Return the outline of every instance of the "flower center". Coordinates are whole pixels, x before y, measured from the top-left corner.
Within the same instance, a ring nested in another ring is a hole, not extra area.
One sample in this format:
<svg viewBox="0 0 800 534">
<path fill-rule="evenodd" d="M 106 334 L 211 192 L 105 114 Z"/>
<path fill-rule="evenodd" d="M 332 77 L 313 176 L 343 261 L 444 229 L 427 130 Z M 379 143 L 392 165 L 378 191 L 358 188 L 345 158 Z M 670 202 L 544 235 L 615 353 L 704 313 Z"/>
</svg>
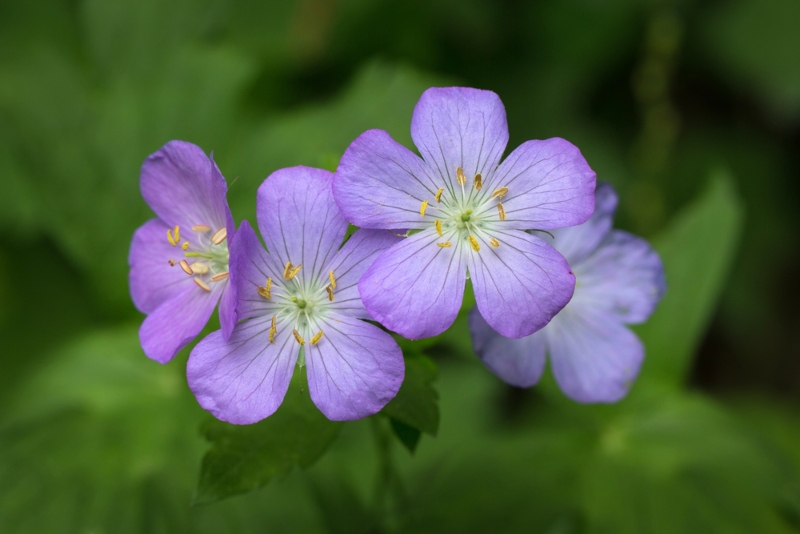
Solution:
<svg viewBox="0 0 800 534">
<path fill-rule="evenodd" d="M 173 229 L 167 230 L 167 240 L 172 246 L 181 249 L 184 257 L 178 261 L 172 258 L 168 259 L 169 265 L 174 267 L 177 263 L 186 274 L 193 277 L 194 282 L 204 291 L 211 291 L 211 283 L 221 282 L 227 279 L 229 275 L 229 254 L 227 242 L 227 231 L 224 227 L 212 233 L 212 228 L 204 223 L 192 226 L 193 237 L 192 241 L 186 240 L 181 243 L 181 227 L 176 225 Z"/>
</svg>

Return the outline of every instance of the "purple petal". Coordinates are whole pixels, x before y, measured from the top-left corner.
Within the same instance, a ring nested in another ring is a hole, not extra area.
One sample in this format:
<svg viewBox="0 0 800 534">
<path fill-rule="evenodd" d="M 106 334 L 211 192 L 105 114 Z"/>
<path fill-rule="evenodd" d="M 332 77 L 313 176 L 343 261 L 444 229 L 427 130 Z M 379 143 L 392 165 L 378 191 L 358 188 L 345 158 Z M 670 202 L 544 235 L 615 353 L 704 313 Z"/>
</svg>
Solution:
<svg viewBox="0 0 800 534">
<path fill-rule="evenodd" d="M 376 230 L 360 229 L 353 234 L 333 259 L 329 269 L 334 272 L 336 283 L 332 308 L 338 313 L 349 316 L 366 319 L 371 319 L 362 302 L 358 289 L 358 283 L 365 272 L 382 252 L 403 240 L 386 230 Z"/>
<path fill-rule="evenodd" d="M 267 278 L 271 277 L 276 280 L 282 277 L 282 268 L 275 265 L 260 243 L 254 231 L 247 221 L 243 221 L 234 239 L 231 243 L 231 260 L 230 265 L 231 283 L 235 285 L 237 300 L 236 306 L 238 318 L 243 319 L 262 316 L 273 308 L 273 304 L 266 300 L 258 294 L 258 287 L 266 284 Z"/>
<path fill-rule="evenodd" d="M 286 263 L 291 261 L 294 266 L 303 265 L 298 277 L 302 280 L 315 279 L 329 263 L 341 244 L 346 232 L 348 224 L 340 212 L 334 200 L 331 187 L 333 174 L 325 170 L 299 166 L 279 170 L 271 174 L 257 190 L 257 215 L 260 232 L 270 253 L 270 259 L 282 271 Z"/>
<path fill-rule="evenodd" d="M 530 335 L 543 327 L 570 301 L 575 286 L 575 277 L 565 259 L 554 249 L 538 238 L 521 231 L 511 230 L 502 232 L 495 231 L 493 236 L 500 242 L 499 247 L 493 248 L 485 237 L 477 236 L 481 251 L 467 250 L 468 263 L 477 304 L 481 314 L 494 329 L 506 337 L 518 338 Z"/>
<path fill-rule="evenodd" d="M 556 239 L 550 240 L 542 236 L 545 241 L 552 243 L 553 247 L 561 253 L 573 267 L 579 263 L 597 249 L 602 240 L 608 235 L 611 230 L 618 201 L 618 198 L 613 188 L 608 183 L 600 183 L 597 188 L 595 194 L 595 210 L 591 217 L 581 225 L 555 229 L 552 232 Z"/>
<path fill-rule="evenodd" d="M 506 186 L 509 190 L 503 200 L 506 216 L 505 225 L 520 229 L 551 229 L 580 224 L 587 220 L 594 210 L 594 195 L 596 176 L 576 147 L 564 139 L 554 138 L 542 141 L 529 141 L 521 145 L 509 155 L 485 185 L 487 193 Z"/>
<path fill-rule="evenodd" d="M 219 331 L 210 334 L 193 349 L 187 365 L 187 377 L 189 385 L 200 405 L 221 420 L 236 424 L 250 424 L 262 420 L 275 412 L 284 399 L 296 363 L 300 348 L 293 338 L 290 324 L 279 325 L 274 344 L 269 342 L 270 317 L 266 317 L 238 323 L 227 343 Z"/>
<path fill-rule="evenodd" d="M 358 137 L 348 148 L 342 157 L 334 179 L 333 189 L 337 204 L 346 218 L 357 226 L 380 229 L 407 228 L 421 228 L 431 224 L 431 216 L 421 217 L 420 212 L 422 202 L 428 199 L 432 204 L 438 188 L 444 185 L 438 177 L 434 179 L 425 163 L 411 151 L 394 141 L 384 130 L 369 130 Z"/>
<path fill-rule="evenodd" d="M 404 378 L 404 362 L 401 350 L 391 336 L 375 326 L 354 318 L 338 317 L 320 322 L 324 334 L 317 344 L 306 343 L 305 347 L 310 396 L 318 408 L 331 420 L 355 420 L 377 413 L 395 396 Z"/>
<path fill-rule="evenodd" d="M 494 92 L 470 88 L 450 87 L 446 88 L 430 88 L 424 92 L 414 110 L 411 126 L 411 135 L 425 162 L 441 176 L 446 178 L 451 191 L 460 188 L 456 178 L 456 168 L 461 167 L 469 180 L 476 174 L 481 173 L 486 180 L 494 173 L 508 142 L 508 130 L 505 110 L 499 97 Z"/>
<path fill-rule="evenodd" d="M 573 300 L 574 304 L 582 309 L 588 309 L 613 316 L 617 321 L 636 324 L 645 321 L 650 315 L 661 298 L 665 289 L 665 284 L 663 267 L 659 256 L 645 240 L 623 231 L 615 230 L 608 235 L 595 252 L 574 267 L 579 287 Z"/>
<path fill-rule="evenodd" d="M 480 314 L 477 308 L 473 308 L 469 316 L 469 325 L 474 350 L 487 367 L 496 375 L 504 381 L 513 386 L 524 388 L 531 387 L 537 383 L 542 376 L 545 366 L 545 337 L 542 331 L 517 339 L 508 338 L 493 330 Z"/>
<path fill-rule="evenodd" d="M 129 280 L 132 299 L 138 310 L 144 313 L 151 313 L 162 304 L 183 291 L 190 285 L 194 287 L 192 280 L 177 266 L 169 266 L 168 259 L 180 260 L 183 252 L 169 244 L 166 238 L 166 232 L 170 228 L 158 219 L 152 219 L 139 228 L 134 234 L 129 255 Z"/>
<path fill-rule="evenodd" d="M 199 287 L 194 283 L 186 285 L 182 291 L 161 305 L 154 311 L 147 316 L 139 331 L 141 345 L 146 355 L 150 358 L 161 363 L 167 363 L 184 347 L 194 339 L 202 330 L 207 323 L 217 304 L 222 292 L 222 286 L 215 285 L 209 293 Z"/>
<path fill-rule="evenodd" d="M 644 349 L 639 339 L 614 317 L 601 313 L 579 311 L 571 304 L 548 325 L 542 333 L 546 334 L 554 375 L 559 385 L 566 395 L 574 400 L 585 403 L 616 402 L 625 396 L 638 374 L 644 355 Z"/>
<path fill-rule="evenodd" d="M 194 225 L 208 225 L 215 229 L 226 227 L 230 215 L 225 196 L 227 189 L 224 179 L 216 165 L 198 146 L 184 141 L 171 141 L 145 160 L 141 170 L 140 184 L 143 197 L 157 215 L 170 226 L 179 225 L 185 228 L 185 232 Z"/>
<path fill-rule="evenodd" d="M 417 339 L 438 335 L 447 329 L 455 320 L 462 302 L 466 276 L 465 266 L 462 262 L 459 242 L 449 249 L 435 246 L 440 239 L 434 230 L 425 230 L 402 241 L 381 254 L 367 270 L 359 282 L 359 293 L 370 316 L 388 328 L 410 339 Z"/>
<path fill-rule="evenodd" d="M 230 279 L 225 284 L 219 304 L 219 317 L 222 334 L 225 340 L 229 339 L 238 320 L 237 313 L 237 295 L 235 286 Z"/>
</svg>

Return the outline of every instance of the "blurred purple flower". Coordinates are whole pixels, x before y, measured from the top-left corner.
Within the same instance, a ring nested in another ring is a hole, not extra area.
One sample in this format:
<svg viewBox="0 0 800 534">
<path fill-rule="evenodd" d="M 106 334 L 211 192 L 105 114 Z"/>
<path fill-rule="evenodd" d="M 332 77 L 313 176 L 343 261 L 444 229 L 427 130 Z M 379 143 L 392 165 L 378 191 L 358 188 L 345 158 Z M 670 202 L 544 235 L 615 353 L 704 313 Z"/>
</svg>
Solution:
<svg viewBox="0 0 800 534">
<path fill-rule="evenodd" d="M 195 145 L 181 141 L 171 141 L 146 159 L 141 170 L 140 184 L 143 197 L 158 217 L 147 222 L 135 232 L 129 255 L 131 296 L 136 307 L 147 316 L 140 329 L 140 340 L 146 356 L 161 363 L 167 363 L 202 330 L 220 299 L 220 320 L 223 331 L 228 337 L 236 322 L 235 293 L 228 281 L 229 253 L 227 239 L 233 237 L 235 227 L 226 199 L 226 183 L 214 161 Z"/>
<path fill-rule="evenodd" d="M 220 419 L 237 424 L 251 424 L 272 415 L 284 399 L 296 364 L 307 366 L 310 396 L 319 409 L 331 420 L 352 420 L 374 414 L 396 395 L 405 374 L 401 349 L 389 334 L 361 319 L 372 319 L 362 304 L 357 288 L 358 280 L 377 255 L 400 239 L 387 231 L 359 230 L 339 249 L 348 226 L 332 198 L 332 173 L 317 169 L 297 167 L 276 171 L 259 187 L 257 199 L 258 225 L 269 253 L 264 250 L 249 223 L 243 222 L 232 245 L 238 251 L 231 266 L 239 300 L 238 309 L 243 321 L 236 326 L 227 342 L 219 332 L 212 333 L 193 349 L 187 366 L 188 381 L 201 406 Z"/>
<path fill-rule="evenodd" d="M 644 322 L 650 315 L 666 290 L 663 267 L 659 256 L 646 241 L 623 231 L 611 229 L 618 199 L 611 186 L 604 184 L 597 187 L 595 212 L 587 222 L 579 226 L 554 230 L 554 246 L 567 258 L 577 278 L 575 293 L 568 305 L 542 330 L 522 339 L 509 339 L 494 331 L 475 308 L 470 314 L 470 326 L 474 349 L 490 370 L 509 384 L 520 387 L 530 387 L 538 382 L 545 368 L 545 352 L 549 353 L 556 381 L 567 396 L 579 402 L 615 402 L 624 397 L 638 374 L 644 355 L 643 343 L 624 325 Z"/>
<path fill-rule="evenodd" d="M 510 337 L 523 337 L 541 328 L 571 299 L 575 279 L 565 259 L 544 241 L 524 231 L 532 229 L 546 230 L 583 223 L 593 212 L 595 175 L 576 147 L 561 138 L 525 142 L 499 164 L 509 138 L 504 107 L 496 93 L 468 88 L 431 88 L 424 92 L 414 111 L 410 131 L 422 159 L 380 130 L 367 131 L 356 139 L 343 155 L 334 180 L 334 196 L 346 219 L 359 226 L 378 229 L 406 228 L 418 232 L 379 256 L 359 283 L 360 294 L 372 317 L 411 340 L 436 335 L 450 327 L 460 309 L 466 278 L 471 276 L 478 307 L 493 328 Z"/>
</svg>

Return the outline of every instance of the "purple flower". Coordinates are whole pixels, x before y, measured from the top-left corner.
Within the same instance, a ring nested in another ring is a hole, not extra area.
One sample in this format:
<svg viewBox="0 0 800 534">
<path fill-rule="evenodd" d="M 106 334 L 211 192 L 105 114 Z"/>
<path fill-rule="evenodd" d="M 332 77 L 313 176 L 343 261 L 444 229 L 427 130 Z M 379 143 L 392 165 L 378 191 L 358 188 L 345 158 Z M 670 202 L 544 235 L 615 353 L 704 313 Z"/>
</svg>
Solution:
<svg viewBox="0 0 800 534">
<path fill-rule="evenodd" d="M 161 363 L 167 363 L 202 330 L 220 299 L 220 320 L 223 331 L 228 337 L 236 322 L 235 293 L 228 281 L 229 256 L 227 238 L 233 237 L 235 227 L 226 199 L 226 183 L 214 161 L 195 145 L 181 141 L 171 141 L 146 159 L 142 167 L 140 180 L 142 195 L 158 217 L 147 222 L 135 232 L 129 255 L 131 295 L 135 306 L 147 316 L 140 330 L 140 340 L 146 356 Z"/>
<path fill-rule="evenodd" d="M 568 305 L 542 330 L 522 339 L 509 339 L 494 331 L 475 309 L 470 316 L 470 325 L 474 349 L 490 370 L 510 384 L 520 387 L 529 387 L 537 383 L 545 368 L 545 353 L 549 353 L 556 380 L 568 397 L 580 402 L 615 402 L 625 396 L 638 373 L 644 354 L 644 349 L 639 339 L 624 325 L 645 322 L 663 295 L 665 284 L 662 264 L 658 255 L 646 241 L 623 231 L 611 229 L 618 198 L 610 185 L 604 184 L 597 187 L 596 211 L 587 222 L 579 226 L 554 231 L 554 245 L 569 261 L 577 278 L 575 293 Z"/>
<path fill-rule="evenodd" d="M 359 230 L 340 248 L 348 225 L 336 206 L 331 192 L 332 173 L 317 169 L 297 167 L 276 171 L 260 186 L 257 198 L 258 225 L 269 253 L 265 252 L 249 223 L 243 222 L 232 244 L 238 252 L 232 259 L 232 270 L 239 300 L 239 314 L 248 320 L 238 323 L 228 341 L 218 332 L 210 334 L 193 349 L 187 366 L 188 381 L 201 406 L 220 419 L 237 424 L 252 424 L 273 414 L 285 396 L 295 365 L 307 365 L 310 398 L 330 420 L 352 420 L 374 414 L 396 395 L 404 376 L 404 362 L 400 348 L 389 334 L 361 319 L 371 319 L 357 293 L 357 281 L 378 254 L 400 239 L 386 231 Z"/>
<path fill-rule="evenodd" d="M 342 158 L 334 180 L 334 196 L 345 217 L 358 226 L 380 229 L 405 228 L 417 232 L 378 257 L 359 283 L 360 294 L 372 317 L 411 340 L 436 335 L 450 327 L 460 309 L 466 278 L 471 277 L 479 310 L 492 327 L 510 337 L 523 337 L 541 328 L 571 299 L 575 279 L 565 259 L 548 244 L 524 230 L 537 229 L 546 230 L 583 223 L 593 212 L 595 175 L 576 147 L 561 138 L 525 142 L 500 163 L 508 138 L 505 110 L 496 93 L 468 88 L 432 88 L 425 91 L 415 109 L 410 130 L 422 159 L 378 129 L 365 132 L 352 143 Z"/>
</svg>

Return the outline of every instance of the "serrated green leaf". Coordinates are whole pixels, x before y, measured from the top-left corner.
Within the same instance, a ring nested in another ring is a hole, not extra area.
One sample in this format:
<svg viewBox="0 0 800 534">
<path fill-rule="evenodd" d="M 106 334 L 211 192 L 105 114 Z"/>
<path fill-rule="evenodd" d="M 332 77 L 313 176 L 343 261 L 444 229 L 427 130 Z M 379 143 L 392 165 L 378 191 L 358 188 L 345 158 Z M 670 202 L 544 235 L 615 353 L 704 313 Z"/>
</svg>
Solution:
<svg viewBox="0 0 800 534">
<path fill-rule="evenodd" d="M 275 478 L 285 476 L 296 467 L 307 467 L 317 460 L 338 435 L 341 423 L 330 421 L 315 407 L 305 389 L 306 377 L 304 372 L 295 372 L 291 385 L 282 404 L 273 415 L 258 423 L 239 426 L 212 419 L 208 420 L 203 426 L 202 432 L 212 446 L 203 458 L 198 486 L 193 500 L 194 504 L 205 504 L 262 487 Z"/>
<path fill-rule="evenodd" d="M 437 434 L 439 422 L 438 395 L 432 384 L 437 375 L 436 366 L 431 359 L 421 355 L 413 354 L 406 354 L 405 361 L 405 377 L 397 396 L 383 408 L 382 413 L 404 424 L 433 436 Z"/>
</svg>

